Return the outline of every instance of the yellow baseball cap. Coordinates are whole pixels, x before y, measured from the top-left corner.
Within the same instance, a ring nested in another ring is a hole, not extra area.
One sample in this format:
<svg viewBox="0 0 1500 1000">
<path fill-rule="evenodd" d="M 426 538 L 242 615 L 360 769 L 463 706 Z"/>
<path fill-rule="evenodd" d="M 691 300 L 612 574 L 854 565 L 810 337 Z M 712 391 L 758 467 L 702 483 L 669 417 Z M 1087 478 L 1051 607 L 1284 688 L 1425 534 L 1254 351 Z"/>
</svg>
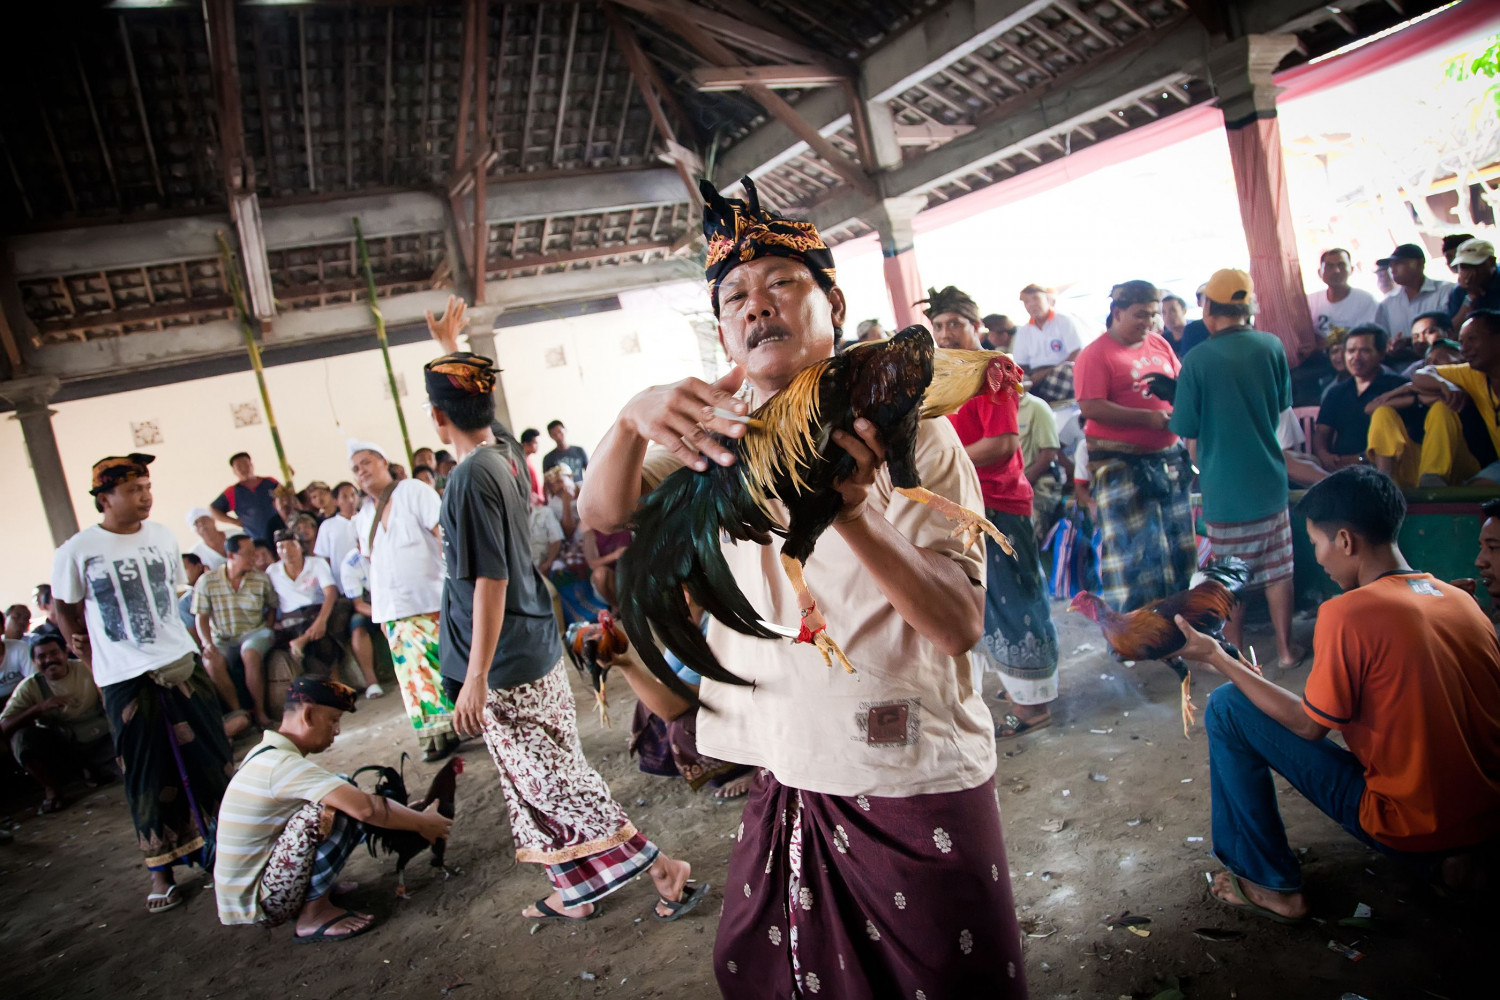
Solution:
<svg viewBox="0 0 1500 1000">
<path fill-rule="evenodd" d="M 1239 304 L 1249 304 L 1253 291 L 1253 284 L 1250 277 L 1246 272 L 1236 269 L 1221 269 L 1213 274 L 1203 288 L 1202 294 L 1205 298 L 1224 305 Z"/>
</svg>

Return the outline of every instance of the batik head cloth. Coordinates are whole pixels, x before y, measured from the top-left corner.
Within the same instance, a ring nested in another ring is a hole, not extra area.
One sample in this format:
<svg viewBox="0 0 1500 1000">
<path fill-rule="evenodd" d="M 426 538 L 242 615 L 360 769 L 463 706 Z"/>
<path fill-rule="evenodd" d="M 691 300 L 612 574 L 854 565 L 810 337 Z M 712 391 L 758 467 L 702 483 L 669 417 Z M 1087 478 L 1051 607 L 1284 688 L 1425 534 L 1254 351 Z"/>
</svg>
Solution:
<svg viewBox="0 0 1500 1000">
<path fill-rule="evenodd" d="M 129 456 L 110 456 L 97 461 L 92 468 L 91 485 L 90 494 L 96 496 L 130 480 L 149 477 L 147 466 L 155 460 L 153 455 L 132 452 Z"/>
<path fill-rule="evenodd" d="M 334 708 L 344 712 L 356 712 L 356 693 L 353 688 L 338 682 L 309 675 L 303 675 L 294 679 L 286 689 L 285 700 L 286 705 L 301 704 L 311 704 Z"/>
<path fill-rule="evenodd" d="M 969 320 L 977 327 L 981 322 L 979 307 L 972 297 L 955 286 L 950 285 L 942 289 L 929 288 L 928 297 L 919 301 L 914 305 L 925 305 L 924 313 L 930 320 L 944 313 L 954 313 Z"/>
<path fill-rule="evenodd" d="M 703 230 L 707 245 L 706 275 L 714 309 L 717 315 L 719 284 L 727 273 L 741 263 L 764 257 L 782 257 L 805 263 L 822 289 L 828 290 L 837 282 L 833 256 L 812 222 L 781 217 L 762 207 L 753 181 L 747 176 L 741 180 L 747 200 L 725 198 L 708 180 L 700 180 L 700 191 L 704 199 Z"/>
<path fill-rule="evenodd" d="M 467 352 L 455 352 L 429 362 L 424 369 L 426 390 L 431 403 L 440 408 L 444 402 L 455 401 L 478 395 L 487 395 L 493 391 L 496 380 L 496 370 L 491 359 Z"/>
</svg>

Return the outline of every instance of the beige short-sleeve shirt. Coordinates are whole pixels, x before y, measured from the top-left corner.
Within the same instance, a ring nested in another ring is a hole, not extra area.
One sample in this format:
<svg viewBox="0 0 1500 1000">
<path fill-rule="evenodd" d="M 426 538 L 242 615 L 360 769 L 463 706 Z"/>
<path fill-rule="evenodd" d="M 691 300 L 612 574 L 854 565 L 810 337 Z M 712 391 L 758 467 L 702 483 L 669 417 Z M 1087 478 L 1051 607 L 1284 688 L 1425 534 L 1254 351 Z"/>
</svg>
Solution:
<svg viewBox="0 0 1500 1000">
<path fill-rule="evenodd" d="M 820 537 L 805 569 L 806 582 L 857 673 L 826 667 L 813 645 L 746 637 L 714 621 L 707 632 L 710 645 L 725 667 L 755 684 L 749 688 L 704 681 L 700 691 L 705 707 L 698 717 L 699 750 L 720 759 L 768 768 L 784 785 L 819 793 L 900 797 L 972 789 L 992 776 L 997 764 L 991 716 L 972 684 L 968 656 L 946 656 L 900 617 L 840 534 L 832 528 Z M 984 548 L 963 551 L 947 517 L 895 493 L 884 468 L 869 493 L 869 503 L 912 543 L 954 560 L 979 587 L 985 582 Z M 984 508 L 977 476 L 949 420 L 922 420 L 915 452 L 923 486 L 977 512 Z M 779 562 L 780 540 L 771 545 L 725 544 L 725 558 L 744 594 L 765 619 L 796 628 L 801 611 Z M 679 465 L 667 451 L 652 448 L 642 471 L 645 483 L 652 487 Z"/>
</svg>

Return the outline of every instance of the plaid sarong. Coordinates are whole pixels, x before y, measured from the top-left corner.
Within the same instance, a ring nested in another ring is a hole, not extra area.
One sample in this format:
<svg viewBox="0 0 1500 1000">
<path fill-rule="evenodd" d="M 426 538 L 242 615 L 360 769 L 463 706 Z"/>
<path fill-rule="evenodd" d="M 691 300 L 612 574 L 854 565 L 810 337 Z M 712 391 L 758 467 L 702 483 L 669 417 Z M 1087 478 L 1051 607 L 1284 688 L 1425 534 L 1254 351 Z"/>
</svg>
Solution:
<svg viewBox="0 0 1500 1000">
<path fill-rule="evenodd" d="M 275 843 L 260 881 L 261 926 L 275 927 L 295 918 L 308 900 L 321 898 L 333 889 L 338 875 L 363 836 L 363 825 L 333 808 L 310 802 L 295 813 Z"/>
<path fill-rule="evenodd" d="M 1293 576 L 1293 546 L 1289 511 L 1282 510 L 1272 516 L 1251 522 L 1235 523 L 1206 522 L 1211 553 L 1214 558 L 1238 557 L 1249 565 L 1252 575 L 1247 589 L 1258 589 Z"/>
<path fill-rule="evenodd" d="M 1190 491 L 1191 470 L 1184 450 L 1180 447 L 1149 455 L 1108 458 L 1093 468 L 1092 491 L 1097 504 L 1101 542 L 1100 574 L 1102 586 L 1099 596 L 1117 611 L 1126 612 L 1189 587 L 1197 560 Z"/>
<path fill-rule="evenodd" d="M 602 898 L 650 867 L 659 850 L 633 826 L 623 808 L 612 799 L 606 781 L 585 759 L 578 734 L 575 703 L 561 659 L 548 674 L 534 682 L 487 692 L 483 738 L 499 773 L 519 862 L 545 864 L 550 879 L 568 907 Z"/>
<path fill-rule="evenodd" d="M 1050 403 L 1057 403 L 1075 398 L 1074 379 L 1074 366 L 1069 362 L 1057 366 L 1042 379 L 1033 383 L 1028 391 Z"/>
</svg>

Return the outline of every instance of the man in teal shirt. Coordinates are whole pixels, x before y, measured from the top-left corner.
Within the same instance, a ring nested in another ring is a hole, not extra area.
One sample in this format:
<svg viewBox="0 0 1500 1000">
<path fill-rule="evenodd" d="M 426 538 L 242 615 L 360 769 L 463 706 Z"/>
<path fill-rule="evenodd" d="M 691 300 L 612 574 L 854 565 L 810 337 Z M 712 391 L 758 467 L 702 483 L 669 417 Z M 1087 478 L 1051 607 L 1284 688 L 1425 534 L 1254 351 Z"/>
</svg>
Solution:
<svg viewBox="0 0 1500 1000">
<path fill-rule="evenodd" d="M 1204 516 L 1214 557 L 1238 557 L 1249 563 L 1252 573 L 1249 590 L 1264 589 L 1283 671 L 1301 664 L 1306 651 L 1292 643 L 1293 556 L 1285 459 L 1276 433 L 1281 413 L 1291 405 L 1289 366 L 1279 338 L 1252 328 L 1253 290 L 1250 277 L 1243 271 L 1228 269 L 1215 272 L 1204 289 L 1204 320 L 1211 337 L 1185 358 L 1176 386 L 1170 429 L 1188 442 L 1198 469 Z M 1244 602 L 1239 603 L 1225 632 L 1230 641 L 1243 647 Z"/>
</svg>

